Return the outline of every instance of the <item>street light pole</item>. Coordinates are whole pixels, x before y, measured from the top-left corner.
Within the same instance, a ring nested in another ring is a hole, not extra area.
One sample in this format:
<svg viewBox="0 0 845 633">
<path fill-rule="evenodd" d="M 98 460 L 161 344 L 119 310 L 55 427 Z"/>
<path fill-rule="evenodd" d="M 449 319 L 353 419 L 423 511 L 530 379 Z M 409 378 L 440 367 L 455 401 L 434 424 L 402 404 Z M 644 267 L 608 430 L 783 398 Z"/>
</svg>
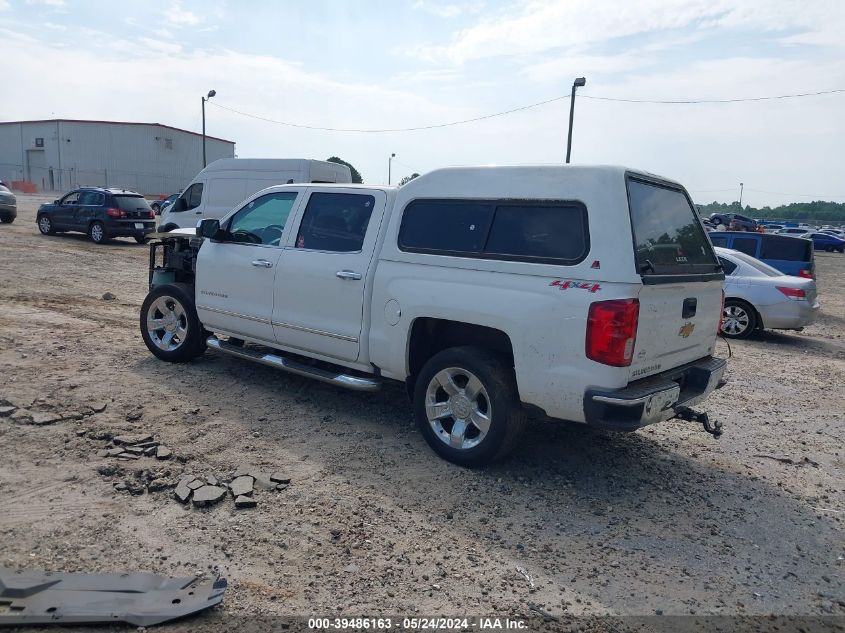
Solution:
<svg viewBox="0 0 845 633">
<path fill-rule="evenodd" d="M 392 160 L 397 155 L 394 153 L 392 153 L 389 158 L 389 166 L 388 181 L 388 185 L 392 184 L 391 183 Z"/>
<path fill-rule="evenodd" d="M 207 95 L 207 97 L 201 97 L 202 105 L 202 146 L 203 164 L 203 168 L 205 168 L 207 164 L 206 157 L 206 134 L 205 111 L 205 102 L 216 95 L 216 90 L 210 90 Z"/>
<path fill-rule="evenodd" d="M 583 87 L 586 83 L 585 77 L 575 78 L 571 91 L 571 101 L 569 117 L 569 122 L 568 137 L 566 157 L 566 164 L 570 163 L 571 148 L 573 127 L 574 113 L 575 95 L 577 87 Z"/>
<path fill-rule="evenodd" d="M 740 190 L 739 203 L 740 213 L 742 210 L 742 203 L 743 191 L 744 183 L 740 182 Z"/>
</svg>

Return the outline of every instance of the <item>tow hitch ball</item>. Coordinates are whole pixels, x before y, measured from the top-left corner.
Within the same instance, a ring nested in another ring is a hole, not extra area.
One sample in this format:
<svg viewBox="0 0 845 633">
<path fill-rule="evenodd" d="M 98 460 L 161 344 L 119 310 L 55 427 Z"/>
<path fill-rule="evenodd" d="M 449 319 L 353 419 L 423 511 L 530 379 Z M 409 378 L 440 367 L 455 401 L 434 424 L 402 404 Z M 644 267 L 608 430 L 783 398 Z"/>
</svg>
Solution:
<svg viewBox="0 0 845 633">
<path fill-rule="evenodd" d="M 711 423 L 707 412 L 697 412 L 687 407 L 681 407 L 676 410 L 676 417 L 689 422 L 701 423 L 705 431 L 717 439 L 722 435 L 723 431 L 721 422 L 717 420 Z"/>
</svg>

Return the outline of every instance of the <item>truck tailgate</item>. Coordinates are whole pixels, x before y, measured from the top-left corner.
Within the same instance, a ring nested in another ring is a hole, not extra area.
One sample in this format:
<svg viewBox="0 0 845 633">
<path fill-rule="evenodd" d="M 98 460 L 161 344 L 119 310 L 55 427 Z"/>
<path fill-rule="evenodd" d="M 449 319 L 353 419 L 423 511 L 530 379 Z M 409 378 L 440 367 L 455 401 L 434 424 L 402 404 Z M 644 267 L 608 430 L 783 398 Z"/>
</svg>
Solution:
<svg viewBox="0 0 845 633">
<path fill-rule="evenodd" d="M 712 354 L 714 349 L 722 302 L 722 282 L 718 280 L 701 282 L 643 285 L 639 295 L 640 308 L 637 335 L 632 363 L 630 367 L 629 381 L 634 380 L 676 367 Z"/>
</svg>

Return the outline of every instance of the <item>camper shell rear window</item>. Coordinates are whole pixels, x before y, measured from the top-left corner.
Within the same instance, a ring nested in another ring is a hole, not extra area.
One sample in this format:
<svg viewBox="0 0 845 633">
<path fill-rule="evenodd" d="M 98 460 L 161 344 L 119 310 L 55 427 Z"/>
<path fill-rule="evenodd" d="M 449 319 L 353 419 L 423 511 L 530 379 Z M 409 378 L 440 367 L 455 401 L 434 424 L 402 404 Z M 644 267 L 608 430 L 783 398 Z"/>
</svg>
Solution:
<svg viewBox="0 0 845 633">
<path fill-rule="evenodd" d="M 713 249 L 690 200 L 683 189 L 661 182 L 628 175 L 627 190 L 637 269 L 645 283 L 671 282 L 687 277 L 704 280 L 723 278 L 723 274 Z"/>
</svg>

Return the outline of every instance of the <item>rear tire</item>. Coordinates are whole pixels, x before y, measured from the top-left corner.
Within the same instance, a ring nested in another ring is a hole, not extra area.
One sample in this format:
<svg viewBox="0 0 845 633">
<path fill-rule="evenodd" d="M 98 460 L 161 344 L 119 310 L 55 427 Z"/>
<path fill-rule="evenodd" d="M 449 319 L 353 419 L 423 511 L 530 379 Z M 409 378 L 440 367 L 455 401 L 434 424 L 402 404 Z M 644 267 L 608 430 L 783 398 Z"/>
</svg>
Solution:
<svg viewBox="0 0 845 633">
<path fill-rule="evenodd" d="M 748 303 L 744 301 L 736 299 L 727 299 L 724 304 L 723 317 L 721 332 L 726 338 L 739 339 L 745 339 L 752 335 L 757 328 L 759 321 L 755 309 Z"/>
<path fill-rule="evenodd" d="M 0 216 L 0 222 L 10 224 L 14 222 L 15 218 L 16 217 L 10 216 Z"/>
<path fill-rule="evenodd" d="M 512 451 L 525 425 L 526 416 L 520 402 L 513 369 L 502 356 L 484 349 L 471 347 L 455 347 L 440 352 L 426 362 L 415 381 L 413 403 L 414 415 L 421 432 L 429 445 L 441 458 L 464 467 L 482 466 L 503 458 Z"/>
<path fill-rule="evenodd" d="M 825 251 L 831 253 L 835 250 L 833 246 L 826 246 L 825 249 Z"/>
<path fill-rule="evenodd" d="M 140 313 L 140 331 L 145 344 L 152 354 L 164 361 L 178 363 L 187 362 L 204 353 L 206 346 L 205 331 L 197 316 L 193 296 L 193 288 L 185 284 L 175 283 L 158 286 L 149 292 L 142 305 Z"/>
<path fill-rule="evenodd" d="M 41 215 L 38 219 L 38 227 L 40 232 L 45 235 L 51 235 L 55 234 L 55 229 L 49 216 L 45 215 Z"/>
<path fill-rule="evenodd" d="M 88 233 L 91 240 L 97 244 L 103 244 L 108 240 L 103 222 L 95 221 L 90 224 Z"/>
</svg>

